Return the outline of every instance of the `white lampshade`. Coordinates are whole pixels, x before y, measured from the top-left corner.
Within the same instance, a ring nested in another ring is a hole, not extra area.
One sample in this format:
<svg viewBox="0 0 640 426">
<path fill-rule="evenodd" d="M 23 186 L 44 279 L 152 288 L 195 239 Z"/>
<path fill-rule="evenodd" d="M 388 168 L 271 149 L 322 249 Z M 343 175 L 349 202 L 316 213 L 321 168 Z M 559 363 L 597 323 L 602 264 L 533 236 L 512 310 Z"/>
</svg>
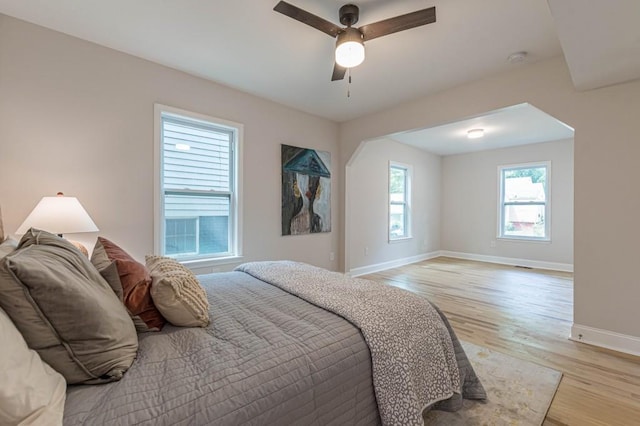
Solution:
<svg viewBox="0 0 640 426">
<path fill-rule="evenodd" d="M 29 228 L 35 228 L 57 234 L 95 232 L 99 230 L 89 215 L 80 203 L 76 197 L 66 197 L 60 192 L 58 196 L 50 197 L 43 197 L 15 233 L 19 235 L 26 233 Z"/>
<path fill-rule="evenodd" d="M 338 65 L 347 68 L 351 68 L 357 66 L 363 62 L 365 58 L 365 51 L 361 32 L 354 28 L 347 28 L 345 31 L 339 34 L 337 40 L 335 54 L 335 60 Z"/>
</svg>

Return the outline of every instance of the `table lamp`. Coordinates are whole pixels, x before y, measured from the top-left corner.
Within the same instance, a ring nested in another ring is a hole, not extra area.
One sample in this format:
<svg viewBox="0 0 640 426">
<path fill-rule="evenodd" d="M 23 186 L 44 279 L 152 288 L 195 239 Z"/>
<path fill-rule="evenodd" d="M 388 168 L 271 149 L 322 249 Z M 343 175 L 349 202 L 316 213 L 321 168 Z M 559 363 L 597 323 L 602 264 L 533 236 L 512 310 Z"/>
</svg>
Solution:
<svg viewBox="0 0 640 426">
<path fill-rule="evenodd" d="M 76 233 L 95 232 L 99 230 L 89 215 L 80 203 L 77 198 L 64 196 L 63 192 L 58 192 L 56 197 L 43 197 L 15 233 L 20 235 L 26 233 L 31 227 L 57 234 L 61 237 L 67 233 Z M 88 257 L 88 251 L 83 245 L 77 242 L 69 241 L 73 244 Z"/>
</svg>

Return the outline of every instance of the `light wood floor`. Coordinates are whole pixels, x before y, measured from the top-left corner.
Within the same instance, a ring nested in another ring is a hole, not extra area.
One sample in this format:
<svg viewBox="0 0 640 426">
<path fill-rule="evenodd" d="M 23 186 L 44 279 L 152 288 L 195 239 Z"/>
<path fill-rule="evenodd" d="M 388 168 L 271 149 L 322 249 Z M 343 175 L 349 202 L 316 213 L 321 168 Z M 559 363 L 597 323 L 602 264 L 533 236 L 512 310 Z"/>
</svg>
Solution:
<svg viewBox="0 0 640 426">
<path fill-rule="evenodd" d="M 568 340 L 572 320 L 573 276 L 569 273 L 528 269 L 442 257 L 369 275 L 363 278 L 374 279 L 424 295 L 439 306 L 447 315 L 459 338 L 525 360 L 537 363 L 564 372 L 563 377 L 543 425 L 640 425 L 640 358 L 611 351 Z"/>
</svg>

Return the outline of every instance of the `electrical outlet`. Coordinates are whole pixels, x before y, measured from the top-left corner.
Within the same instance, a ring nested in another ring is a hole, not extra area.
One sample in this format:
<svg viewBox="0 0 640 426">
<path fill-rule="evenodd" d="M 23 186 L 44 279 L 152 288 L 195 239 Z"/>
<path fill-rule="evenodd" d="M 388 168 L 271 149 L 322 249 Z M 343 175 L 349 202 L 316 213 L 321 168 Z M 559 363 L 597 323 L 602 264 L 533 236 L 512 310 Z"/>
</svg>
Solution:
<svg viewBox="0 0 640 426">
<path fill-rule="evenodd" d="M 335 254 L 334 252 L 330 252 L 329 256 L 329 260 L 332 261 L 336 260 L 335 259 Z"/>
<path fill-rule="evenodd" d="M 369 255 L 369 249 L 370 248 L 366 247 L 364 249 L 364 255 L 367 256 Z"/>
<path fill-rule="evenodd" d="M 495 248 L 496 246 L 496 242 L 497 241 L 494 240 L 490 241 L 490 246 L 491 248 Z"/>
</svg>

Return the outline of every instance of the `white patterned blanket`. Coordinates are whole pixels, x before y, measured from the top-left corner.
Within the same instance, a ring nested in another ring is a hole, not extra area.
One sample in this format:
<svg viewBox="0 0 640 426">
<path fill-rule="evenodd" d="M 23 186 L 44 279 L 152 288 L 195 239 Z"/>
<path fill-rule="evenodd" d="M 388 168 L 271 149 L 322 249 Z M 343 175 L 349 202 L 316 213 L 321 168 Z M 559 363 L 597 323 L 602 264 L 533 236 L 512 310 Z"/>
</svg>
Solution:
<svg viewBox="0 0 640 426">
<path fill-rule="evenodd" d="M 452 339 L 458 344 L 436 309 L 425 299 L 403 290 L 368 280 L 350 278 L 345 275 L 297 262 L 282 261 L 245 263 L 236 269 L 276 286 L 309 302 L 343 317 L 359 328 L 369 347 L 372 359 L 373 381 L 381 419 L 384 425 L 423 425 L 422 413 L 424 409 L 454 396 L 459 399 L 464 392 L 461 384 L 473 383 L 481 398 L 484 391 L 469 365 L 468 371 L 463 372 L 457 360 Z"/>
</svg>

